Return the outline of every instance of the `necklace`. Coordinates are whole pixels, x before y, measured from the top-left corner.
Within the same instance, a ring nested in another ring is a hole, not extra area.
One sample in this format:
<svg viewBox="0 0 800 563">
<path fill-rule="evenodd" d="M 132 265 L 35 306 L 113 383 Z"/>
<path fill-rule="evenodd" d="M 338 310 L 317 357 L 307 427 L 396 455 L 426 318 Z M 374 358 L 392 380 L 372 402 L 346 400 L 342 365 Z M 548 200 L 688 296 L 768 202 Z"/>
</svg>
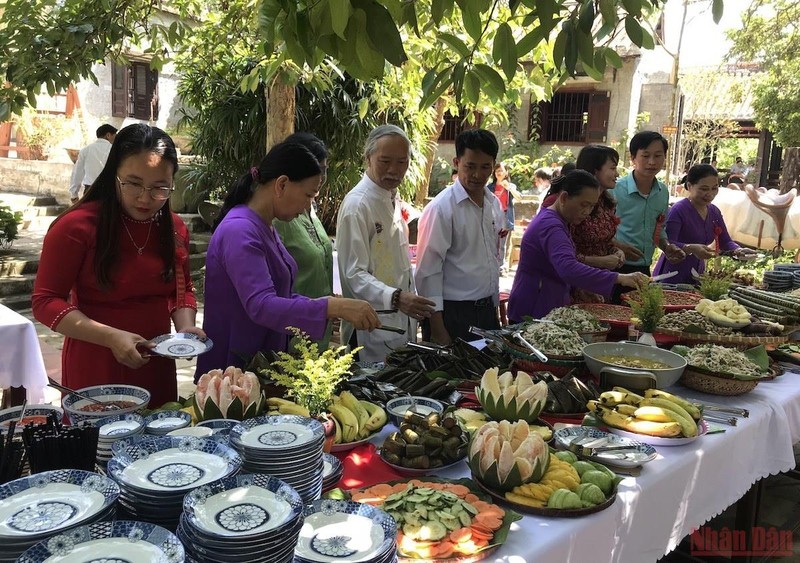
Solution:
<svg viewBox="0 0 800 563">
<path fill-rule="evenodd" d="M 122 222 L 129 237 L 132 243 L 136 249 L 139 255 L 142 255 L 144 249 L 149 241 L 151 231 L 152 227 L 152 221 L 150 221 L 148 228 L 147 237 L 143 245 L 140 247 L 137 245 L 128 227 L 124 220 Z"/>
</svg>

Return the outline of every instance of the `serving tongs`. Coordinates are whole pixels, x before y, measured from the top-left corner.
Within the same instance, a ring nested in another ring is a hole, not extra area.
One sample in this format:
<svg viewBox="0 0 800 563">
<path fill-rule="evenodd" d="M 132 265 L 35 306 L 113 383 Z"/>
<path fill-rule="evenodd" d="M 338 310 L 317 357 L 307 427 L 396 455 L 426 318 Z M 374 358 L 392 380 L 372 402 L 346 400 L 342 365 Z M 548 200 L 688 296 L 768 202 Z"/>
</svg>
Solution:
<svg viewBox="0 0 800 563">
<path fill-rule="evenodd" d="M 516 343 L 521 345 L 530 351 L 543 363 L 547 363 L 549 359 L 546 355 L 531 344 L 522 336 L 521 331 L 515 331 L 509 337 Z"/>
<path fill-rule="evenodd" d="M 572 440 L 568 446 L 569 451 L 584 457 L 594 457 L 601 453 L 619 451 L 636 451 L 639 447 L 635 445 L 603 445 L 608 443 L 608 438 L 588 438 L 588 442 L 586 436 L 581 437 L 579 436 Z"/>
<path fill-rule="evenodd" d="M 724 415 L 712 413 L 708 413 L 704 412 L 702 418 L 710 422 L 726 424 L 732 426 L 737 426 L 739 420 L 735 417 L 725 417 Z"/>
<path fill-rule="evenodd" d="M 427 352 L 432 353 L 438 356 L 453 356 L 453 352 L 440 345 L 432 343 L 426 343 L 408 342 L 406 345 L 408 348 Z"/>
<path fill-rule="evenodd" d="M 744 408 L 724 407 L 724 406 L 706 403 L 699 403 L 703 410 L 704 414 L 707 411 L 729 414 L 745 418 L 749 418 L 749 410 Z"/>
</svg>

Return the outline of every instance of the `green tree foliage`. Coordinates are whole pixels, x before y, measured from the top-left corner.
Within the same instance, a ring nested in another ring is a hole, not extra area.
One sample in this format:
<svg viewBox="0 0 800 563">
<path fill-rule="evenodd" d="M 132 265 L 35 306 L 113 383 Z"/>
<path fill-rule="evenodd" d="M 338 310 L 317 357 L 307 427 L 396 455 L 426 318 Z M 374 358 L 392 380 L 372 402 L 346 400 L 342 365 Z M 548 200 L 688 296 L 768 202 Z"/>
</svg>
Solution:
<svg viewBox="0 0 800 563">
<path fill-rule="evenodd" d="M 427 107 L 451 89 L 456 99 L 477 102 L 481 90 L 496 101 L 502 99 L 509 83 L 523 67 L 520 62 L 527 59 L 538 46 L 548 45 L 554 67 L 573 75 L 580 67 L 592 77 L 600 78 L 608 64 L 619 67 L 623 61 L 608 44 L 622 29 L 638 47 L 653 48 L 654 39 L 641 23 L 658 8 L 659 0 L 581 0 L 570 2 L 559 0 L 443 0 L 417 1 L 387 0 L 321 0 L 290 2 L 282 0 L 264 0 L 260 6 L 260 24 L 269 51 L 279 47 L 294 63 L 315 68 L 327 54 L 354 77 L 364 80 L 382 79 L 390 66 L 400 66 L 414 58 L 407 52 L 404 34 L 434 39 L 439 44 L 434 52 L 443 54 L 440 61 L 427 70 L 423 79 L 420 107 Z M 721 15 L 722 0 L 714 0 L 716 19 Z M 460 32 L 454 34 L 452 24 L 457 21 Z"/>
<path fill-rule="evenodd" d="M 780 144 L 785 147 L 800 147 L 800 26 L 800 4 L 795 0 L 755 0 L 742 17 L 742 28 L 731 32 L 730 37 L 734 45 L 729 58 L 745 61 L 761 63 L 763 71 L 755 84 L 753 106 L 758 126 L 772 131 Z"/>
<path fill-rule="evenodd" d="M 178 21 L 168 25 L 158 22 L 153 16 L 162 3 L 158 0 L 4 0 L 0 9 L 0 71 L 6 83 L 0 90 L 0 122 L 8 119 L 11 113 L 18 113 L 28 103 L 35 107 L 35 96 L 44 90 L 50 95 L 65 91 L 70 84 L 82 79 L 97 81 L 91 67 L 109 57 L 124 61 L 124 47 L 131 44 L 145 46 L 144 53 L 151 58 L 151 65 L 158 70 L 164 64 L 164 43 L 179 43 L 185 36 L 187 27 L 180 21 L 187 20 L 198 9 L 194 0 L 183 0 L 173 8 Z"/>
</svg>

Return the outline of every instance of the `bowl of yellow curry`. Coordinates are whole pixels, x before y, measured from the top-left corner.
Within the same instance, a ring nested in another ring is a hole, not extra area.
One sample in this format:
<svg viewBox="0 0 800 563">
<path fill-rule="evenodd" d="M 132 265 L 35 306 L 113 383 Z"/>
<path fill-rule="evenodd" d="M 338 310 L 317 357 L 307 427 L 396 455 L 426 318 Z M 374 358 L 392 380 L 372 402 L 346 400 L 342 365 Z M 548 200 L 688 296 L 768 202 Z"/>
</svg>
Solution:
<svg viewBox="0 0 800 563">
<path fill-rule="evenodd" d="M 583 349 L 584 359 L 591 373 L 601 379 L 613 379 L 615 383 L 624 386 L 623 381 L 627 378 L 633 381 L 640 382 L 646 379 L 654 380 L 654 386 L 660 389 L 673 385 L 679 380 L 687 366 L 686 360 L 678 354 L 658 348 L 635 343 L 619 342 L 600 342 L 586 345 Z M 630 385 L 634 388 L 653 387 L 653 385 Z"/>
</svg>

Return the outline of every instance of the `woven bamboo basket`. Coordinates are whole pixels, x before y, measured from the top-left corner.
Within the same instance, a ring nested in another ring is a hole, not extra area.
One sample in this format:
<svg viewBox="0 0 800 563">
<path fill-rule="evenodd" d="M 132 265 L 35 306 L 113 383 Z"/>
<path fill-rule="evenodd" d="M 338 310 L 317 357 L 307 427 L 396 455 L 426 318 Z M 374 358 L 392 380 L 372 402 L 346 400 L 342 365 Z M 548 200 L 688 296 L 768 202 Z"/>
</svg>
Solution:
<svg viewBox="0 0 800 563">
<path fill-rule="evenodd" d="M 705 393 L 724 396 L 731 396 L 740 395 L 753 390 L 758 383 L 758 380 L 741 380 L 735 379 L 729 376 L 721 376 L 692 366 L 688 366 L 681 377 L 679 383 L 688 388 Z"/>
<path fill-rule="evenodd" d="M 668 329 L 657 328 L 656 333 L 679 337 L 682 343 L 690 344 L 697 343 L 706 343 L 717 344 L 723 346 L 745 349 L 760 345 L 770 346 L 776 346 L 785 343 L 789 341 L 789 334 L 777 336 L 751 336 L 734 334 L 732 335 L 722 335 L 700 334 L 679 331 Z"/>
</svg>

